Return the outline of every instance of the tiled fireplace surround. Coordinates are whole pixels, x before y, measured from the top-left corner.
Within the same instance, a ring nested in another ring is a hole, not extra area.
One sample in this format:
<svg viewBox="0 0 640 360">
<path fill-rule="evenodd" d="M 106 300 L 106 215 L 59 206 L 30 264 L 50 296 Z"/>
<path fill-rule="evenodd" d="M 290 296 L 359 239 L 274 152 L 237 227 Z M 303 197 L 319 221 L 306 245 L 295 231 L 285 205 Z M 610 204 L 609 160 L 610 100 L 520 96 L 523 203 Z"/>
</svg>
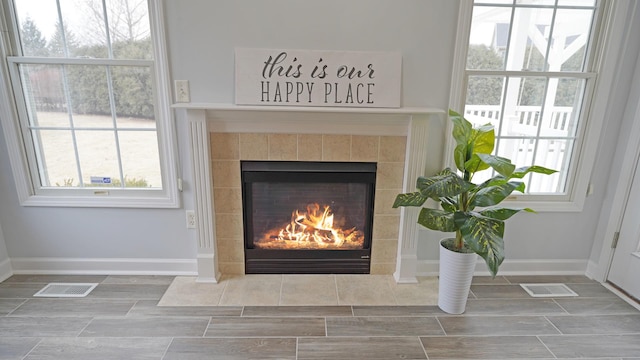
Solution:
<svg viewBox="0 0 640 360">
<path fill-rule="evenodd" d="M 397 192 L 414 190 L 416 177 L 427 172 L 427 153 L 441 151 L 443 140 L 428 135 L 440 132 L 444 112 L 435 109 L 411 108 L 390 109 L 255 107 L 213 104 L 188 104 L 178 107 L 187 111 L 178 113 L 187 120 L 193 180 L 194 203 L 197 217 L 196 237 L 198 242 L 198 282 L 217 282 L 222 274 L 243 274 L 244 269 L 240 160 L 358 161 L 377 162 L 377 167 L 371 267 L 371 274 L 393 274 L 397 282 L 409 283 L 416 282 L 417 248 L 417 209 L 393 209 L 391 206 Z"/>
</svg>

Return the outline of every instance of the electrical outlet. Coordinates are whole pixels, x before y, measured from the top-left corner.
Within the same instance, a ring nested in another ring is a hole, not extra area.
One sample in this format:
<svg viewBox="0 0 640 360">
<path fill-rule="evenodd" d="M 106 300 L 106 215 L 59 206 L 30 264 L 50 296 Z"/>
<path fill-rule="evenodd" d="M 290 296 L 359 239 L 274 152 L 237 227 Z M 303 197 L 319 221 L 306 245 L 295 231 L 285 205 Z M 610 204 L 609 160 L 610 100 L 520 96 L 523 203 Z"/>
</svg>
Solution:
<svg viewBox="0 0 640 360">
<path fill-rule="evenodd" d="M 187 228 L 194 229 L 196 228 L 196 215 L 194 210 L 187 210 L 186 213 L 186 224 Z"/>
<path fill-rule="evenodd" d="M 181 103 L 186 103 L 190 102 L 190 99 L 189 84 L 188 80 L 175 80 L 174 84 L 175 88 L 175 90 L 176 102 Z"/>
</svg>

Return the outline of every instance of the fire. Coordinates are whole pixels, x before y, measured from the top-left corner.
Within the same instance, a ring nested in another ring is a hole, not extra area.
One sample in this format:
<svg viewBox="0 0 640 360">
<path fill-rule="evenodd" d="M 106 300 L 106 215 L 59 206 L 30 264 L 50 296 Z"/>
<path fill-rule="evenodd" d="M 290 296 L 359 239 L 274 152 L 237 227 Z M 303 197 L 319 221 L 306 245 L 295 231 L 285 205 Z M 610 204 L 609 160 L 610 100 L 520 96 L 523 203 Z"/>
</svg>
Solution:
<svg viewBox="0 0 640 360">
<path fill-rule="evenodd" d="M 258 248 L 275 249 L 362 249 L 364 242 L 364 234 L 355 228 L 343 229 L 334 224 L 334 215 L 329 205 L 320 206 L 317 202 L 306 206 L 306 211 L 293 210 L 290 222 L 279 229 L 274 229 L 266 233 L 261 241 L 254 243 Z"/>
</svg>

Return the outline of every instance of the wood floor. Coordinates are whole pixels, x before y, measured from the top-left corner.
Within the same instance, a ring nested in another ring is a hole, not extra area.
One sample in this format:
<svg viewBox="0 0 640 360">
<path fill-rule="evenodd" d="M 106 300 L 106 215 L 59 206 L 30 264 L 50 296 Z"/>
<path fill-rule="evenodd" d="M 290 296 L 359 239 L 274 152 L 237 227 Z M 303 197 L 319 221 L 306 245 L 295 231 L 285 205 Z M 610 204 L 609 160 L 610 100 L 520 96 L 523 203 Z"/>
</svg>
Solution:
<svg viewBox="0 0 640 360">
<path fill-rule="evenodd" d="M 145 276 L 21 276 L 12 277 L 0 284 L 0 359 L 243 359 L 515 359 L 640 359 L 640 312 L 599 284 L 581 276 L 475 278 L 466 313 L 460 317 L 443 313 L 435 306 L 199 306 L 167 307 L 156 305 L 174 278 Z M 88 297 L 80 299 L 36 298 L 31 296 L 49 282 L 99 282 L 98 286 Z M 581 296 L 572 298 L 532 298 L 517 284 L 563 282 Z"/>
</svg>

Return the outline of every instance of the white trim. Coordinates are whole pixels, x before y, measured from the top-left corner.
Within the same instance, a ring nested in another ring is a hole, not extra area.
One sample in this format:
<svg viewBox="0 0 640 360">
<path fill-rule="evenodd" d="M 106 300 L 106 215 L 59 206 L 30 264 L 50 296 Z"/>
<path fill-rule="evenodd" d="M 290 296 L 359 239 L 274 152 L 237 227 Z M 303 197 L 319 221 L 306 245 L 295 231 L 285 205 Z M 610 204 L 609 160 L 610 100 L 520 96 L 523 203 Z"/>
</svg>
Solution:
<svg viewBox="0 0 640 360">
<path fill-rule="evenodd" d="M 503 262 L 497 276 L 510 275 L 585 275 L 587 264 L 587 260 L 562 259 L 552 260 L 541 259 L 515 260 L 508 259 Z M 439 272 L 439 261 L 435 260 L 423 260 L 418 263 L 418 267 L 417 276 L 437 276 Z M 476 266 L 474 276 L 491 276 L 483 259 L 479 257 Z"/>
<path fill-rule="evenodd" d="M 11 263 L 10 259 L 6 259 L 0 262 L 0 283 L 12 276 L 13 274 Z"/>
<path fill-rule="evenodd" d="M 27 258 L 11 258 L 10 260 L 12 269 L 14 274 L 77 274 L 132 275 L 171 275 L 192 276 L 197 274 L 197 264 L 195 259 L 147 259 L 133 258 L 129 259 L 123 258 L 59 258 L 37 257 L 31 257 Z"/>
</svg>

